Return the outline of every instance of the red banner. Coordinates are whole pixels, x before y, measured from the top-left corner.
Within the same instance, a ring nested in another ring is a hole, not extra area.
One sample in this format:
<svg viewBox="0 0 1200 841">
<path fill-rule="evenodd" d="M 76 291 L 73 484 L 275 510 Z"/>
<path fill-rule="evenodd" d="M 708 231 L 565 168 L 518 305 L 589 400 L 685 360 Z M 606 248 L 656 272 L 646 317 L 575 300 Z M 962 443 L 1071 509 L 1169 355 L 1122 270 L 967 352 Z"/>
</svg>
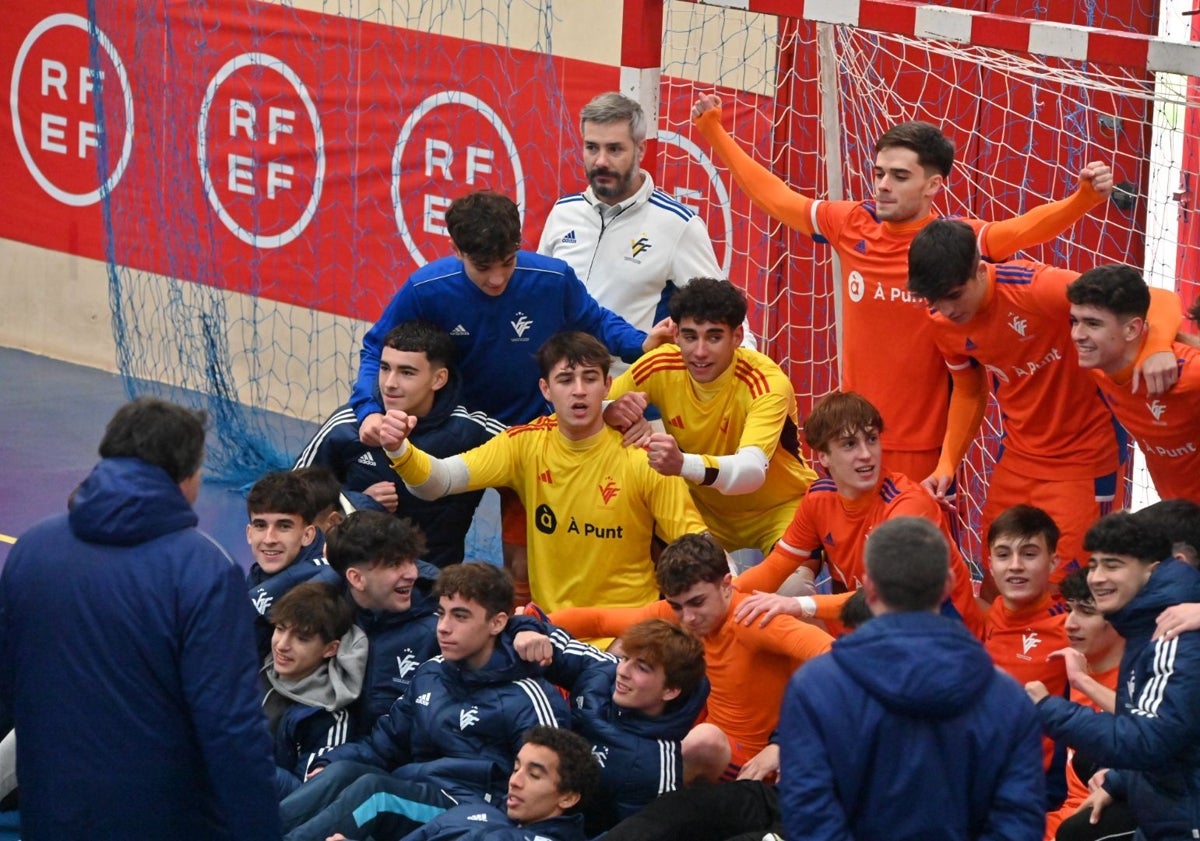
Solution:
<svg viewBox="0 0 1200 841">
<path fill-rule="evenodd" d="M 0 237 L 339 314 L 373 319 L 400 282 L 419 266 L 449 252 L 443 214 L 451 198 L 488 187 L 515 197 L 524 212 L 526 246 L 535 245 L 546 213 L 561 193 L 582 186 L 576 114 L 594 94 L 617 87 L 619 70 L 610 67 L 256 2 L 111 4 L 90 24 L 83 0 L 67 0 L 48 12 L 38 4 L 13 4 L 0 35 L 0 59 L 12 97 L 0 125 L 0 165 L 9 198 L 0 208 Z M 666 158 L 691 161 L 666 167 L 667 188 L 707 216 L 719 257 L 728 260 L 732 214 L 714 203 L 713 177 L 685 136 L 659 142 Z M 671 124 L 686 126 L 691 97 L 677 95 L 662 106 Z M 735 191 L 734 210 L 746 218 L 745 200 Z"/>
</svg>

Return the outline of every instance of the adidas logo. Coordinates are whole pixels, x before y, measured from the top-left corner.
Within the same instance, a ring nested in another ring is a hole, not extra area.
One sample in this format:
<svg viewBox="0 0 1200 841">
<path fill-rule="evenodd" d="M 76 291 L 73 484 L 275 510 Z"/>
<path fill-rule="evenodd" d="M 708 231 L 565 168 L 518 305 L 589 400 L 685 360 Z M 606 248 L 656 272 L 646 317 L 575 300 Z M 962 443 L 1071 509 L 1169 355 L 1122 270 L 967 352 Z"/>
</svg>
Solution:
<svg viewBox="0 0 1200 841">
<path fill-rule="evenodd" d="M 377 464 L 371 452 L 366 452 L 357 459 L 357 463 L 376 468 Z"/>
<path fill-rule="evenodd" d="M 426 692 L 418 697 L 415 702 L 418 705 L 429 706 L 431 701 L 431 693 Z"/>
<path fill-rule="evenodd" d="M 576 243 L 576 235 L 573 229 L 564 235 L 561 241 L 563 243 L 572 244 Z"/>
<path fill-rule="evenodd" d="M 451 330 L 449 335 L 454 336 L 464 337 L 470 335 L 469 331 L 468 331 L 463 325 L 459 324 Z"/>
<path fill-rule="evenodd" d="M 685 427 L 682 417 L 679 414 L 674 417 L 669 419 L 668 423 L 672 426 L 680 429 L 684 429 Z"/>
<path fill-rule="evenodd" d="M 548 484 L 553 484 L 552 475 L 551 477 L 551 472 L 548 468 L 545 472 L 539 473 L 538 477 L 541 482 Z"/>
<path fill-rule="evenodd" d="M 823 540 L 826 545 L 833 546 L 835 545 L 835 541 L 831 532 L 827 532 Z"/>
<path fill-rule="evenodd" d="M 469 822 L 470 821 L 488 822 L 488 815 L 485 813 L 476 813 L 478 814 L 471 815 L 466 818 Z"/>
<path fill-rule="evenodd" d="M 859 240 L 857 244 L 853 247 L 855 251 L 861 254 L 866 254 L 868 249 L 865 240 Z"/>
<path fill-rule="evenodd" d="M 977 344 L 975 343 L 969 337 L 966 339 L 965 348 L 967 350 L 974 350 L 978 348 Z"/>
</svg>

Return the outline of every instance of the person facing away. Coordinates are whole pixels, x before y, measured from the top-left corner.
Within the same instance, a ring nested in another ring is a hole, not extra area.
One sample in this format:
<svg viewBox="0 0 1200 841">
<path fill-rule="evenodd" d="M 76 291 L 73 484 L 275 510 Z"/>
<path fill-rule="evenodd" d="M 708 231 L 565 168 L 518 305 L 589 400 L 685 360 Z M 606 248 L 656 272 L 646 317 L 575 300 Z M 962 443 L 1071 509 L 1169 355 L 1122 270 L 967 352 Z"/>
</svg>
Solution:
<svg viewBox="0 0 1200 841">
<path fill-rule="evenodd" d="M 1124 265 L 1104 265 L 1086 271 L 1067 287 L 1072 337 L 1080 365 L 1090 371 L 1108 406 L 1139 446 L 1158 495 L 1164 499 L 1186 499 L 1200 504 L 1200 350 L 1178 340 L 1170 343 L 1171 357 L 1180 375 L 1172 389 L 1151 398 L 1135 389 L 1136 364 L 1149 346 L 1152 293 L 1137 269 Z"/>
<path fill-rule="evenodd" d="M 99 447 L 100 461 L 74 493 L 67 513 L 49 517 L 23 534 L 8 556 L 0 582 L 0 711 L 18 728 L 17 767 L 21 782 L 21 836 L 30 839 L 272 839 L 281 836 L 270 741 L 259 703 L 251 610 L 241 570 L 213 540 L 198 530 L 194 504 L 200 489 L 206 414 L 144 396 L 120 407 L 109 422 Z"/>
<path fill-rule="evenodd" d="M 942 359 L 935 346 L 923 305 L 906 290 L 908 248 L 917 233 L 938 216 L 933 204 L 948 182 L 955 157 L 954 145 L 939 128 L 924 121 L 903 121 L 884 132 L 874 144 L 873 197 L 863 201 L 823 200 L 798 192 L 743 151 L 721 125 L 721 100 L 712 94 L 700 96 L 692 110 L 694 124 L 755 205 L 774 218 L 836 252 L 841 268 L 840 286 L 845 304 L 841 340 L 842 388 L 866 395 L 888 420 L 889 430 L 884 439 L 885 461 L 891 469 L 918 480 L 934 472 L 945 430 L 944 420 L 950 395 Z M 1053 239 L 1112 194 L 1113 171 L 1101 162 L 1090 162 L 1079 170 L 1079 189 L 1066 199 L 1036 206 L 1018 217 L 989 223 L 966 220 L 977 235 L 980 253 L 988 260 L 1004 260 L 1023 249 Z"/>
<path fill-rule="evenodd" d="M 712 278 L 696 278 L 672 295 L 668 308 L 675 327 L 674 341 L 649 352 L 612 383 L 604 419 L 632 439 L 638 426 L 644 430 L 636 442 L 647 449 L 650 466 L 663 475 L 682 477 L 713 536 L 728 552 L 750 547 L 766 554 L 785 530 L 799 500 L 817 476 L 800 453 L 798 413 L 793 385 L 779 366 L 767 356 L 741 346 L 746 308 L 745 295 L 729 282 Z M 643 410 L 651 403 L 661 411 L 666 432 L 652 432 L 643 419 Z"/>
<path fill-rule="evenodd" d="M 246 576 L 250 599 L 258 615 L 255 622 L 256 642 L 260 659 L 269 653 L 273 627 L 268 618 L 272 605 L 292 588 L 305 581 L 314 580 L 336 584 L 340 578 L 325 559 L 325 536 L 314 524 L 319 511 L 312 485 L 306 478 L 291 471 L 272 471 L 260 478 L 251 488 L 247 497 L 248 521 L 245 534 L 254 559 Z"/>
<path fill-rule="evenodd" d="M 610 385 L 608 352 L 598 340 L 583 332 L 556 333 L 539 348 L 536 359 L 541 372 L 540 387 L 556 415 L 513 427 L 478 448 L 450 458 L 432 458 L 411 440 L 421 421 L 399 410 L 390 410 L 381 425 L 381 439 L 396 471 L 416 497 L 432 499 L 485 487 L 511 487 L 522 501 L 530 535 L 529 580 L 535 601 L 546 610 L 572 605 L 641 605 L 657 596 L 650 546 L 655 533 L 667 540 L 707 530 L 681 479 L 662 475 L 652 468 L 643 449 L 622 446 L 622 434 L 604 425 L 603 401 Z"/>
<path fill-rule="evenodd" d="M 564 196 L 553 205 L 542 230 L 538 252 L 568 262 L 595 299 L 603 306 L 621 315 L 637 328 L 647 332 L 668 315 L 666 305 L 673 290 L 685 286 L 693 277 L 714 277 L 722 275 L 704 220 L 693 210 L 656 187 L 650 173 L 641 167 L 649 125 L 640 103 L 618 92 L 605 92 L 594 97 L 580 112 L 583 170 L 589 186 L 582 192 Z M 754 349 L 753 334 L 745 330 L 744 346 Z M 615 360 L 614 373 L 623 373 L 625 364 Z"/>
<path fill-rule="evenodd" d="M 1079 276 L 1073 271 L 1021 259 L 995 265 L 982 260 L 973 230 L 963 221 L 933 220 L 914 237 L 908 253 L 908 290 L 929 303 L 932 335 L 954 382 L 941 457 L 935 470 L 921 480 L 934 495 L 943 500 L 958 467 L 981 425 L 989 384 L 1003 417 L 1004 442 L 988 481 L 982 529 L 1002 511 L 1016 504 L 1037 505 L 1053 517 L 1061 532 L 1055 581 L 1084 562 L 1082 536 L 1094 521 L 1121 503 L 1117 475 L 1125 443 L 1092 379 L 1072 358 L 1067 286 Z M 1170 384 L 1177 377 L 1175 357 L 1169 350 L 1181 317 L 1177 295 L 1160 289 L 1155 297 L 1158 319 L 1141 368 L 1162 371 L 1162 379 Z M 994 595 L 985 583 L 985 597 Z"/>
<path fill-rule="evenodd" d="M 831 654 L 808 661 L 790 680 L 779 721 L 781 760 L 779 788 L 786 837 L 810 839 L 1036 839 L 1042 836 L 1045 818 L 1039 724 L 1033 710 L 1015 680 L 995 668 L 983 647 L 958 620 L 937 615 L 950 586 L 947 541 L 935 525 L 924 518 L 899 517 L 878 525 L 867 544 L 864 592 L 874 618 L 833 644 Z"/>
<path fill-rule="evenodd" d="M 294 587 L 273 606 L 269 615 L 273 628 L 270 656 L 264 662 L 260 675 L 265 691 L 262 704 L 274 742 L 277 788 L 281 799 L 296 789 L 305 780 L 315 758 L 348 740 L 353 735 L 348 707 L 360 695 L 367 661 L 368 640 L 364 632 L 353 624 L 354 610 L 339 588 L 322 582 L 309 581 Z"/>
<path fill-rule="evenodd" d="M 1156 622 L 1163 610 L 1182 603 L 1200 601 L 1200 571 L 1170 556 L 1171 542 L 1165 533 L 1156 532 L 1127 512 L 1117 512 L 1099 520 L 1085 535 L 1085 547 L 1090 554 L 1087 579 L 1096 605 L 1126 642 L 1117 680 L 1116 714 L 1102 713 L 1052 695 L 1036 680 L 1025 686 L 1047 733 L 1109 769 L 1083 805 L 1100 814 L 1116 797 L 1128 801 L 1142 837 L 1152 841 L 1200 836 L 1200 722 L 1200 634 L 1165 632 L 1155 639 Z"/>
<path fill-rule="evenodd" d="M 421 427 L 414 433 L 416 444 L 437 457 L 450 456 L 480 445 L 505 428 L 482 412 L 470 412 L 460 403 L 462 376 L 455 363 L 456 349 L 448 332 L 429 321 L 418 319 L 401 323 L 386 334 L 381 345 L 376 398 L 386 410 L 396 408 L 420 419 Z M 464 561 L 464 542 L 483 491 L 429 502 L 415 497 L 400 482 L 381 446 L 369 446 L 360 441 L 360 425 L 349 403 L 334 412 L 301 453 L 293 470 L 321 464 L 332 469 L 346 491 L 364 493 L 388 512 L 411 519 L 422 531 L 427 543 L 424 559 L 438 568 Z"/>
<path fill-rule="evenodd" d="M 563 695 L 540 675 L 541 668 L 518 657 L 509 630 L 514 597 L 511 580 L 505 571 L 484 562 L 449 566 L 439 573 L 434 591 L 438 598 L 438 643 L 442 653 L 419 666 L 407 691 L 377 723 L 365 740 L 336 748 L 316 759 L 309 780 L 281 804 L 289 839 L 323 839 L 334 833 L 400 836 L 458 803 L 498 802 L 504 795 L 504 775 L 520 748 L 522 734 L 532 725 L 568 726 L 569 714 Z"/>
<path fill-rule="evenodd" d="M 331 567 L 338 573 L 354 609 L 354 623 L 365 633 L 369 642 L 367 666 L 361 695 L 351 708 L 353 734 L 364 735 L 406 690 L 419 664 L 438 653 L 436 637 L 436 600 L 431 594 L 437 568 L 416 560 L 423 551 L 422 535 L 410 522 L 380 511 L 356 511 L 327 535 L 327 554 Z"/>
</svg>

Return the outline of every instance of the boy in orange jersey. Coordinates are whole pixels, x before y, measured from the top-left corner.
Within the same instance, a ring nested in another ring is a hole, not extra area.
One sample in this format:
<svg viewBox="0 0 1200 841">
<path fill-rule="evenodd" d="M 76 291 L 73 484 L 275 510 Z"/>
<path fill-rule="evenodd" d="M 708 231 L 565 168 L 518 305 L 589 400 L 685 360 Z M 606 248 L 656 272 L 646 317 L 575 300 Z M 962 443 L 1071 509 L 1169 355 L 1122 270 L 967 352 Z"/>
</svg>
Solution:
<svg viewBox="0 0 1200 841">
<path fill-rule="evenodd" d="M 1109 407 L 1139 445 L 1160 498 L 1181 498 L 1200 503 L 1200 351 L 1176 340 L 1169 346 L 1179 372 L 1179 380 L 1172 389 L 1150 400 L 1132 388 L 1135 361 L 1144 353 L 1149 337 L 1148 312 L 1151 305 L 1151 292 L 1138 270 L 1126 265 L 1105 265 L 1086 271 L 1067 287 L 1070 310 L 1071 335 L 1082 367 L 1090 370 Z"/>
<path fill-rule="evenodd" d="M 606 422 L 628 432 L 634 425 L 643 426 L 642 413 L 648 402 L 660 409 L 667 432 L 649 432 L 638 442 L 647 449 L 650 466 L 666 476 L 682 476 L 713 537 L 729 552 L 750 547 L 766 554 L 785 530 L 798 501 L 817 476 L 800 453 L 796 401 L 792 383 L 776 363 L 761 353 L 741 347 L 746 309 L 745 295 L 729 282 L 696 277 L 669 299 L 669 313 L 675 324 L 675 344 L 664 345 L 647 354 L 613 382 L 609 397 L 614 401 L 605 412 Z"/>
<path fill-rule="evenodd" d="M 1087 570 L 1080 569 L 1072 572 L 1061 582 L 1060 593 L 1068 608 L 1065 627 L 1070 646 L 1050 655 L 1064 658 L 1070 687 L 1070 697 L 1073 702 L 1111 713 L 1115 712 L 1115 692 L 1120 662 L 1126 642 L 1098 610 L 1087 583 Z M 1059 809 L 1047 814 L 1045 841 L 1053 841 L 1059 825 L 1076 813 L 1089 795 L 1088 781 L 1099 767 L 1081 754 L 1068 747 L 1066 774 L 1067 798 Z M 1111 808 L 1105 811 L 1105 837 L 1123 828 L 1132 831 L 1134 827 L 1126 809 Z M 1124 819 L 1125 827 L 1113 825 L 1111 821 Z M 1084 824 L 1091 817 L 1089 813 L 1082 816 Z"/>
<path fill-rule="evenodd" d="M 692 534 L 677 539 L 665 548 L 656 567 L 656 579 L 665 599 L 639 608 L 569 608 L 550 613 L 550 621 L 577 637 L 617 636 L 637 622 L 656 617 L 675 621 L 701 639 L 704 645 L 707 676 L 711 685 L 706 720 L 696 725 L 682 741 L 685 781 L 699 780 L 761 779 L 778 770 L 778 747 L 767 743 L 776 726 L 785 687 L 792 672 L 804 662 L 829 650 L 833 638 L 820 629 L 789 617 L 780 617 L 767 628 L 741 625 L 733 619 L 734 610 L 745 596 L 733 590 L 727 558 L 718 544 L 709 536 Z M 753 691 L 753 703 L 747 703 L 748 692 Z"/>
<path fill-rule="evenodd" d="M 1024 685 L 1033 680 L 1041 681 L 1052 694 L 1065 696 L 1067 687 L 1067 669 L 1062 659 L 1049 657 L 1052 653 L 1068 646 L 1069 641 L 1065 626 L 1066 607 L 1053 594 L 1050 583 L 1060 532 L 1054 520 L 1043 510 L 1027 505 L 1017 505 L 1003 512 L 993 520 L 987 533 L 991 574 L 1000 593 L 985 614 L 965 619 L 968 627 L 984 626 L 983 644 L 996 666 Z M 1061 756 L 1056 757 L 1054 740 L 1043 737 L 1043 765 L 1047 773 L 1047 806 L 1058 807 L 1065 794 Z"/>
<path fill-rule="evenodd" d="M 906 291 L 908 246 L 918 231 L 936 217 L 932 204 L 948 178 L 954 159 L 954 146 L 936 127 L 924 122 L 905 122 L 884 133 L 876 143 L 873 201 L 826 201 L 803 196 L 745 153 L 721 125 L 720 99 L 711 95 L 700 96 L 693 109 L 694 123 L 752 201 L 768 215 L 834 249 L 840 260 L 843 304 L 841 348 L 842 388 L 865 394 L 888 420 L 889 430 L 884 442 L 884 461 L 891 469 L 912 477 L 927 477 L 937 463 L 949 393 L 942 361 L 934 345 L 929 323 L 919 303 Z M 1017 218 L 988 224 L 972 219 L 969 224 L 978 234 L 980 251 L 990 259 L 1005 259 L 1020 250 L 1054 238 L 1111 194 L 1113 181 L 1110 167 L 1093 161 L 1079 172 L 1079 190 L 1067 199 L 1036 207 Z"/>
<path fill-rule="evenodd" d="M 529 580 L 534 599 L 546 609 L 578 605 L 634 606 L 646 603 L 658 594 L 649 550 L 654 533 L 669 540 L 690 532 L 703 532 L 706 528 L 681 479 L 663 476 L 649 466 L 644 450 L 622 446 L 622 434 L 605 426 L 602 415 L 603 399 L 610 385 L 608 349 L 588 333 L 556 333 L 538 350 L 542 394 L 554 405 L 555 416 L 512 427 L 474 450 L 444 459 L 430 457 L 407 439 L 419 420 L 397 409 L 389 410 L 381 423 L 380 438 L 397 472 L 415 496 L 424 500 L 495 485 L 513 488 L 523 502 L 529 528 Z"/>
<path fill-rule="evenodd" d="M 990 478 L 983 513 L 983 531 L 998 513 L 1021 502 L 1045 509 L 1061 530 L 1059 553 L 1062 564 L 1054 580 L 1087 562 L 1082 543 L 1086 529 L 1113 506 L 1122 446 L 1111 416 L 1090 376 L 1076 364 L 1071 344 L 1066 286 L 1078 277 L 1078 273 L 1024 260 L 993 265 L 981 260 L 973 229 L 963 222 L 937 219 L 914 237 L 909 253 L 909 290 L 929 302 L 933 336 L 954 381 L 941 457 L 935 471 L 923 481 L 932 494 L 943 499 L 959 465 L 983 421 L 980 398 L 986 399 L 989 380 L 1003 416 L 1004 434 L 1002 450 Z M 1177 296 L 1159 289 L 1154 322 L 1143 355 L 1155 355 L 1150 364 L 1176 371 L 1171 342 L 1182 318 Z"/>
<path fill-rule="evenodd" d="M 937 525 L 949 543 L 952 578 L 951 602 L 960 616 L 978 616 L 969 570 L 952 538 L 941 507 L 916 481 L 884 467 L 881 439 L 885 424 L 877 408 L 859 394 L 834 391 L 818 402 L 804 424 L 805 439 L 830 477 L 816 481 L 801 501 L 786 532 L 763 562 L 741 574 L 734 581 L 735 589 L 750 595 L 737 607 L 736 619 L 748 623 L 763 613 L 762 624 L 781 613 L 801 617 L 815 613 L 817 601 L 775 594 L 790 574 L 795 576 L 788 589 L 802 593 L 820 567 L 819 553 L 824 555 L 836 592 L 852 593 L 860 588 L 865 571 L 864 550 L 868 534 L 882 522 L 901 515 L 926 518 Z M 830 600 L 818 618 L 826 619 L 832 631 L 841 631 L 834 612 L 838 602 Z M 970 628 L 976 636 L 982 635 L 982 626 Z"/>
</svg>

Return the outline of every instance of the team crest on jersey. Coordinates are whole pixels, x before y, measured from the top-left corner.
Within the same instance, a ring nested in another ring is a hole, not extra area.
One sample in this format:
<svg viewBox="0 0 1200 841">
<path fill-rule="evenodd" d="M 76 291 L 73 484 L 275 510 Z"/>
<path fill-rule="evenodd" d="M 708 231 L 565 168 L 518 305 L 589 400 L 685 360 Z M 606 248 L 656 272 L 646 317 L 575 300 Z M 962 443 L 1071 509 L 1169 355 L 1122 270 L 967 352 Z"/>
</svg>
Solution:
<svg viewBox="0 0 1200 841">
<path fill-rule="evenodd" d="M 1026 336 L 1027 324 L 1027 320 L 1023 318 L 1019 315 L 1014 313 L 1010 313 L 1010 319 L 1007 325 L 1020 336 L 1024 338 L 1029 338 Z"/>
<path fill-rule="evenodd" d="M 460 710 L 460 730 L 463 730 L 478 723 L 480 719 L 478 708 L 474 706 L 470 707 L 472 708 Z"/>
<path fill-rule="evenodd" d="M 1043 642 L 1036 631 L 1030 631 L 1022 635 L 1022 654 L 1019 655 L 1021 659 L 1030 660 L 1029 653 Z"/>
<path fill-rule="evenodd" d="M 598 486 L 599 491 L 605 505 L 607 505 L 621 490 L 611 477 L 606 477 L 605 483 Z"/>
<path fill-rule="evenodd" d="M 1160 422 L 1163 414 L 1165 413 L 1167 406 L 1157 399 L 1156 399 L 1151 402 L 1146 403 L 1147 408 L 1156 422 Z"/>
<path fill-rule="evenodd" d="M 515 319 L 510 323 L 514 331 L 519 339 L 523 339 L 525 333 L 533 324 L 533 320 L 529 318 L 522 312 L 518 312 Z"/>
<path fill-rule="evenodd" d="M 397 671 L 401 680 L 405 679 L 419 664 L 413 654 L 411 649 L 407 648 L 404 651 L 404 657 L 396 657 L 397 665 Z"/>
<path fill-rule="evenodd" d="M 608 754 L 608 746 L 593 746 L 592 748 L 592 752 L 601 768 L 605 768 L 607 766 Z"/>
<path fill-rule="evenodd" d="M 647 236 L 644 234 L 637 239 L 631 241 L 631 253 L 632 259 L 636 262 L 638 258 L 651 249 L 652 245 Z"/>
</svg>

